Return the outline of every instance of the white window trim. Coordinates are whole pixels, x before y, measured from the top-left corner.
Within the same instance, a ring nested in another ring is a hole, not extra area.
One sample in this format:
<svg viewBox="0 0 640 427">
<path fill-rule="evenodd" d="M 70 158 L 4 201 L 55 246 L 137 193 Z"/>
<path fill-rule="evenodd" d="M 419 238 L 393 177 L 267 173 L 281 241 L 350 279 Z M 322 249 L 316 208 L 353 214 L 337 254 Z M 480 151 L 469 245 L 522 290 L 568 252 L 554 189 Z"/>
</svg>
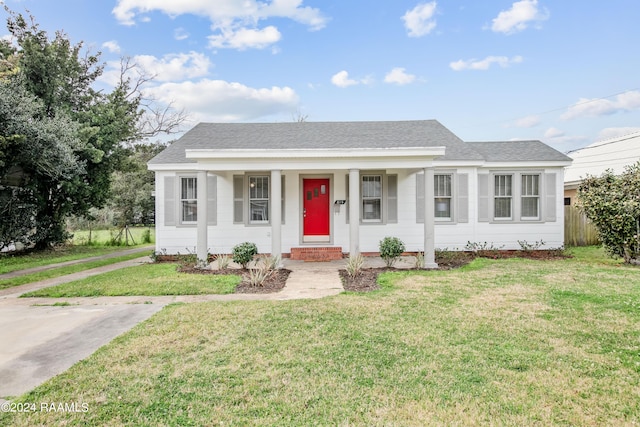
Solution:
<svg viewBox="0 0 640 427">
<path fill-rule="evenodd" d="M 178 175 L 177 184 L 177 194 L 179 195 L 177 207 L 178 211 L 178 225 L 187 226 L 197 226 L 197 221 L 185 221 L 183 216 L 184 212 L 183 207 L 183 203 L 187 201 L 195 202 L 197 210 L 197 175 Z M 192 199 L 184 199 L 182 192 L 182 185 L 183 179 L 193 179 L 195 183 L 196 187 L 196 198 Z"/>
<path fill-rule="evenodd" d="M 269 225 L 271 221 L 271 189 L 272 191 L 271 182 L 271 178 L 269 174 L 258 173 L 254 174 L 247 174 L 246 184 L 247 216 L 247 221 L 249 225 Z M 263 178 L 267 180 L 268 190 L 268 198 L 251 198 L 251 189 L 250 187 L 252 178 Z M 253 220 L 251 217 L 251 201 L 254 200 L 267 201 L 267 220 Z"/>
<path fill-rule="evenodd" d="M 521 193 L 520 197 L 521 221 L 539 221 L 541 217 L 541 194 L 542 174 L 538 173 L 522 173 L 520 176 L 521 182 L 520 187 Z M 538 180 L 538 195 L 526 195 L 522 194 L 523 176 L 536 176 Z M 525 198 L 530 199 L 536 198 L 537 202 L 537 216 L 533 217 L 526 216 L 522 215 L 522 205 Z"/>
<path fill-rule="evenodd" d="M 544 223 L 542 214 L 544 207 L 543 202 L 546 196 L 544 177 L 544 172 L 539 170 L 506 170 L 502 171 L 491 171 L 489 175 L 490 221 L 494 223 Z M 495 217 L 495 177 L 500 175 L 512 175 L 511 218 Z M 538 217 L 522 217 L 522 175 L 538 175 Z"/>
<path fill-rule="evenodd" d="M 437 198 L 448 198 L 446 197 L 438 197 L 436 194 L 436 189 L 434 188 L 434 218 L 435 222 L 440 223 L 456 223 L 456 204 L 457 198 L 455 172 L 434 171 L 434 187 L 435 187 L 437 180 L 437 176 L 450 176 L 450 188 L 449 205 L 450 217 L 437 217 L 435 210 L 437 207 Z"/>
<path fill-rule="evenodd" d="M 384 216 L 385 192 L 386 187 L 385 182 L 385 178 L 384 174 L 380 173 L 362 173 L 360 176 L 360 195 L 361 223 L 374 223 L 378 224 L 383 223 L 385 215 Z M 364 181 L 365 177 L 375 177 L 380 179 L 380 193 L 379 197 L 365 197 L 364 192 Z M 364 204 L 365 200 L 380 200 L 380 218 L 372 219 L 364 219 Z"/>
</svg>

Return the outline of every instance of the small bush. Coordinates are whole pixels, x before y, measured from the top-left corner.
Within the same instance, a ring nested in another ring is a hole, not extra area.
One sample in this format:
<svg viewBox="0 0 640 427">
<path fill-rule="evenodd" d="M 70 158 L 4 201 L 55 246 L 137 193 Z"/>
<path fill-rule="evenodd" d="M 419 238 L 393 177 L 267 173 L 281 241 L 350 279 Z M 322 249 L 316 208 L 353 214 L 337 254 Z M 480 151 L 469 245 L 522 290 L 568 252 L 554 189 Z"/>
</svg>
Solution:
<svg viewBox="0 0 640 427">
<path fill-rule="evenodd" d="M 218 254 L 216 258 L 218 269 L 222 270 L 227 269 L 231 261 L 231 257 L 225 254 Z"/>
<path fill-rule="evenodd" d="M 399 238 L 393 237 L 386 237 L 380 241 L 379 247 L 380 253 L 381 258 L 384 260 L 387 267 L 392 267 L 393 265 L 405 250 L 404 244 Z"/>
<path fill-rule="evenodd" d="M 517 240 L 518 244 L 519 244 L 522 251 L 527 252 L 531 251 L 538 250 L 546 244 L 543 240 L 537 241 L 533 243 L 530 243 L 525 240 Z"/>
<path fill-rule="evenodd" d="M 263 286 L 265 281 L 269 278 L 279 264 L 280 260 L 279 256 L 274 257 L 268 256 L 264 258 L 258 267 L 253 269 L 249 270 L 249 283 L 255 287 L 259 286 Z"/>
<path fill-rule="evenodd" d="M 277 269 L 280 264 L 281 260 L 281 256 L 266 256 L 262 261 L 263 263 L 268 269 L 273 270 Z"/>
<path fill-rule="evenodd" d="M 362 269 L 364 265 L 364 257 L 360 254 L 354 256 L 350 255 L 347 259 L 346 268 L 347 274 L 352 278 L 358 275 Z"/>
<path fill-rule="evenodd" d="M 248 263 L 252 261 L 254 257 L 258 252 L 257 246 L 253 243 L 249 242 L 244 242 L 233 247 L 232 252 L 232 258 L 234 262 L 241 265 L 243 269 L 247 268 Z"/>
</svg>

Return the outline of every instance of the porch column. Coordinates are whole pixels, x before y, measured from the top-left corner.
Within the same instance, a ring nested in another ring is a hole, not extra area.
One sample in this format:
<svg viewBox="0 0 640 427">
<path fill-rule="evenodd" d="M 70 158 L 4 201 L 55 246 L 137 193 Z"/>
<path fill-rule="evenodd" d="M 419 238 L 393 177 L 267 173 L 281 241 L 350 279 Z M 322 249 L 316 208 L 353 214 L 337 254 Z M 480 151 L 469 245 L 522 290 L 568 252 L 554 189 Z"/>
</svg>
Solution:
<svg viewBox="0 0 640 427">
<path fill-rule="evenodd" d="M 196 253 L 199 266 L 204 267 L 208 266 L 208 237 L 207 220 L 208 216 L 207 207 L 208 204 L 207 171 L 198 171 L 197 176 L 197 234 Z"/>
<path fill-rule="evenodd" d="M 429 167 L 424 169 L 425 184 L 424 187 L 425 194 L 424 201 L 424 254 L 425 268 L 437 268 L 438 266 L 435 261 L 435 247 L 434 230 L 435 226 L 434 211 L 434 169 Z"/>
<path fill-rule="evenodd" d="M 282 257 L 281 238 L 281 224 L 282 220 L 281 201 L 282 197 L 281 178 L 281 170 L 272 170 L 271 173 L 271 250 L 271 257 Z"/>
<path fill-rule="evenodd" d="M 352 257 L 360 254 L 359 239 L 360 206 L 360 174 L 359 169 L 349 169 L 349 232 L 350 240 L 349 253 Z"/>
</svg>

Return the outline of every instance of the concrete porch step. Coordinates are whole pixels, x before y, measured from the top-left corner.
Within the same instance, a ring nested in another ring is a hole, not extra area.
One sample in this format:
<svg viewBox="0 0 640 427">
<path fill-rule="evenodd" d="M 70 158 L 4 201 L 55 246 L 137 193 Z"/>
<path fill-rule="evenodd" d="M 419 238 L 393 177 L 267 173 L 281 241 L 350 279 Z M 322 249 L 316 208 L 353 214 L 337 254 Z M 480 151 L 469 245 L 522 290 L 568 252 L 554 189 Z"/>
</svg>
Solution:
<svg viewBox="0 0 640 427">
<path fill-rule="evenodd" d="M 341 247 L 303 247 L 301 248 L 291 248 L 291 252 L 290 259 L 294 260 L 311 261 L 326 261 L 339 260 L 343 258 L 342 249 Z"/>
</svg>

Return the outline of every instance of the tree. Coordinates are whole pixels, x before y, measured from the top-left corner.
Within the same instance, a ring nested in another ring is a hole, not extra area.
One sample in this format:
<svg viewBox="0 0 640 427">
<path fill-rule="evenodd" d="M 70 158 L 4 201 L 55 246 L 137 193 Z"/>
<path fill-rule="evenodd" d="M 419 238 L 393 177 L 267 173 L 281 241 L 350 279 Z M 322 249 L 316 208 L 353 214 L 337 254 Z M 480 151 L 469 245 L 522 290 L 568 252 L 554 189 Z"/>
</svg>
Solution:
<svg viewBox="0 0 640 427">
<path fill-rule="evenodd" d="M 57 225 L 65 212 L 64 205 L 56 202 L 73 196 L 73 181 L 84 174 L 83 164 L 78 163 L 74 153 L 81 145 L 77 124 L 64 114 L 51 118 L 44 114 L 44 106 L 21 86 L 7 81 L 0 82 L 0 249 L 16 241 L 33 246 L 43 241 L 58 241 L 64 238 L 64 230 Z"/>
<path fill-rule="evenodd" d="M 604 246 L 612 256 L 622 257 L 626 263 L 635 262 L 640 258 L 640 162 L 625 167 L 624 172 L 620 175 L 614 175 L 613 171 L 608 170 L 599 177 L 587 176 L 578 189 L 578 206 L 597 229 Z"/>
<path fill-rule="evenodd" d="M 30 243 L 40 248 L 63 241 L 65 237 L 64 220 L 68 215 L 86 215 L 91 207 L 102 207 L 108 199 L 111 176 L 127 153 L 123 143 L 135 140 L 140 116 L 138 97 L 129 97 L 128 81 L 124 81 L 110 93 L 98 92 L 91 87 L 102 71 L 98 56 L 82 52 L 82 43 L 72 45 L 65 33 L 58 32 L 52 41 L 32 20 L 28 23 L 22 15 L 14 13 L 5 8 L 10 15 L 7 27 L 21 49 L 12 51 L 5 48 L 2 52 L 17 57 L 18 70 L 7 74 L 2 82 L 3 113 L 0 117 L 0 135 L 4 138 L 2 143 L 3 157 L 11 160 L 0 171 L 1 211 L 7 214 L 0 217 L 2 233 L 0 239 L 5 245 L 12 239 Z M 28 196 L 30 203 L 25 205 L 16 199 Z M 31 230 L 22 237 L 15 234 L 17 230 Z M 10 185 L 9 180 L 13 176 L 14 183 Z M 15 231 L 5 234 L 7 228 Z M 16 217 L 18 211 L 22 212 L 21 217 Z"/>
<path fill-rule="evenodd" d="M 108 205 L 116 212 L 115 220 L 119 226 L 134 224 L 150 224 L 154 222 L 155 203 L 152 194 L 154 187 L 154 173 L 147 168 L 147 162 L 167 146 L 162 143 L 146 145 L 139 144 L 133 147 L 130 154 L 123 163 L 122 167 L 113 173 L 111 188 L 112 195 Z"/>
</svg>

